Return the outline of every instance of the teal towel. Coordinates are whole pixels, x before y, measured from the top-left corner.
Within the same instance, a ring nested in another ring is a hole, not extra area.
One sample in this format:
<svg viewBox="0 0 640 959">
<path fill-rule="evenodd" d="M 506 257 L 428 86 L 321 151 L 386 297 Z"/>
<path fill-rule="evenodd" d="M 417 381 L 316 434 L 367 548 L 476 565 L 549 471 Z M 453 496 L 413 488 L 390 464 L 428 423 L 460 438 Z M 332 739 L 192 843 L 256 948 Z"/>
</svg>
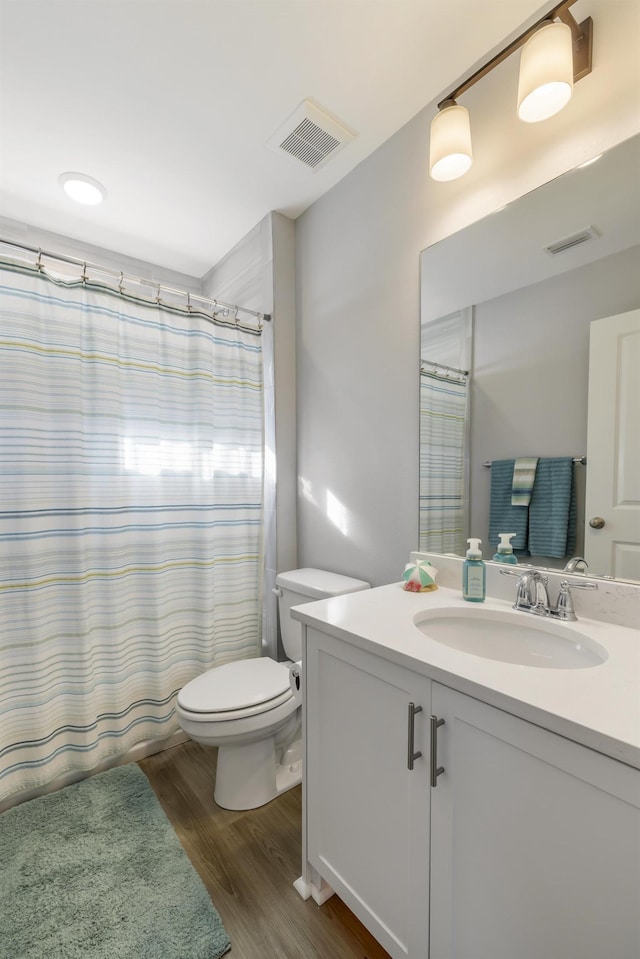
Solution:
<svg viewBox="0 0 640 959">
<path fill-rule="evenodd" d="M 528 541 L 531 554 L 553 558 L 562 558 L 572 554 L 575 544 L 576 520 L 576 508 L 573 475 L 573 457 L 555 457 L 539 459 L 529 510 L 529 530 Z"/>
<path fill-rule="evenodd" d="M 513 549 L 522 554 L 527 555 L 527 538 L 529 509 L 525 506 L 512 506 L 512 495 L 513 477 L 515 460 L 494 460 L 491 465 L 491 479 L 489 533 L 491 553 L 485 551 L 485 555 L 492 555 L 499 541 L 499 533 L 514 532 L 517 534 L 512 541 Z"/>
</svg>

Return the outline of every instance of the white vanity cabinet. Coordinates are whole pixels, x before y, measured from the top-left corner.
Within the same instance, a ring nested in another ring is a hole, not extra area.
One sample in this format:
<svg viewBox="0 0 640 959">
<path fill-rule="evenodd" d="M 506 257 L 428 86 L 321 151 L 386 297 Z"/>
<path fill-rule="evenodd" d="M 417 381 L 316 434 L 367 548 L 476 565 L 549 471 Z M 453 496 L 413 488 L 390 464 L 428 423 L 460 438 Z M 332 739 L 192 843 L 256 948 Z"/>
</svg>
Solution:
<svg viewBox="0 0 640 959">
<path fill-rule="evenodd" d="M 349 906 L 394 959 L 633 959 L 640 956 L 640 771 L 429 678 L 428 664 L 413 670 L 307 624 L 305 671 L 305 861 Z M 415 714 L 413 748 L 409 742 L 409 704 L 422 709 Z M 430 728 L 439 719 L 435 749 L 431 766 Z M 444 769 L 431 785 L 436 766 Z M 409 756 L 419 752 L 411 770 Z"/>
<path fill-rule="evenodd" d="M 431 959 L 630 959 L 640 956 L 640 773 L 633 768 L 449 688 L 432 683 L 432 712 L 445 722 L 438 730 L 437 759 L 444 768 L 431 795 Z"/>
<path fill-rule="evenodd" d="M 305 673 L 306 757 L 306 858 L 393 957 L 424 959 L 428 955 L 429 863 L 429 782 L 427 764 L 429 716 L 429 681 L 423 677 L 312 628 L 307 628 Z M 422 751 L 409 770 L 409 703 L 422 708 L 415 716 L 413 753 Z"/>
</svg>

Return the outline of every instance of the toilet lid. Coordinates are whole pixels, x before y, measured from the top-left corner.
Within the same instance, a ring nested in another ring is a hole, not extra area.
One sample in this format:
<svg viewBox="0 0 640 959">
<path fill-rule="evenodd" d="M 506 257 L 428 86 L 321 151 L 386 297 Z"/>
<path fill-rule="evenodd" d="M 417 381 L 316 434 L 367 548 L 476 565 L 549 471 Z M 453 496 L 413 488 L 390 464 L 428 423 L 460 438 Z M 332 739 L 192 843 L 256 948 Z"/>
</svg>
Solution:
<svg viewBox="0 0 640 959">
<path fill-rule="evenodd" d="M 237 710 L 267 702 L 290 690 L 289 673 L 289 664 L 279 663 L 267 657 L 262 657 L 220 665 L 210 670 L 192 680 L 183 687 L 178 696 L 178 703 L 182 708 L 190 711 L 207 713 Z"/>
</svg>

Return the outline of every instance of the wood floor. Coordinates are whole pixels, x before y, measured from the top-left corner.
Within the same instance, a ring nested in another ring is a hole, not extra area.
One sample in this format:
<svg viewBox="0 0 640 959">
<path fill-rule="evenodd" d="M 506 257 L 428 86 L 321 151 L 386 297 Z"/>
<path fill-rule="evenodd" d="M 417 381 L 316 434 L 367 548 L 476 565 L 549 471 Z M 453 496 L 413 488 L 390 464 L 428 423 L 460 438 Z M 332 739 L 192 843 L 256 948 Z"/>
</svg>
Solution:
<svg viewBox="0 0 640 959">
<path fill-rule="evenodd" d="M 259 809 L 240 812 L 227 811 L 216 806 L 213 800 L 216 751 L 189 742 L 142 760 L 139 764 L 147 776 L 194 866 L 208 890 L 232 942 L 231 959 L 391 959 L 336 895 L 320 908 L 311 900 L 303 901 L 291 884 L 301 873 L 301 787 L 296 787 Z"/>
</svg>

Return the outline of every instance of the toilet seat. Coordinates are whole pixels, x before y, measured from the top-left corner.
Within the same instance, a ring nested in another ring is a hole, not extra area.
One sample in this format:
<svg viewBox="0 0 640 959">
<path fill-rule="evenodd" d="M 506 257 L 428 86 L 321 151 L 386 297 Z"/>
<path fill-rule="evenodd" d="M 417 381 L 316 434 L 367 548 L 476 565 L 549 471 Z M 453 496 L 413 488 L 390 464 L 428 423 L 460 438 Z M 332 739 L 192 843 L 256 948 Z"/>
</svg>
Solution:
<svg viewBox="0 0 640 959">
<path fill-rule="evenodd" d="M 180 690 L 177 701 L 180 709 L 193 722 L 224 722 L 268 712 L 289 701 L 293 696 L 289 680 L 289 663 L 279 663 L 267 657 L 262 657 L 225 664 L 214 668 L 195 678 Z"/>
<path fill-rule="evenodd" d="M 221 665 L 186 684 L 178 694 L 175 711 L 180 728 L 198 744 L 217 749 L 214 801 L 223 808 L 237 810 L 258 808 L 302 782 L 303 747 L 301 691 L 289 671 L 293 665 L 302 659 L 302 626 L 290 611 L 300 603 L 368 588 L 365 582 L 319 570 L 306 568 L 277 574 L 275 592 L 278 597 L 282 644 L 287 661 L 279 663 L 267 656 Z"/>
</svg>

